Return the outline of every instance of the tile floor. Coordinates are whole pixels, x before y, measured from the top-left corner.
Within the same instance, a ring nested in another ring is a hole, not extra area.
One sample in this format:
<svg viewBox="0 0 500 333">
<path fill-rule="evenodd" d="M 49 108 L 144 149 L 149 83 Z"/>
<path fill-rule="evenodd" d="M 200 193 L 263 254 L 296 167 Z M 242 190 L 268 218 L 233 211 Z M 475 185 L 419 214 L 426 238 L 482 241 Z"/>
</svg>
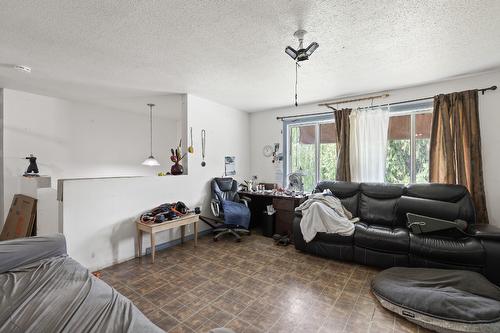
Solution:
<svg viewBox="0 0 500 333">
<path fill-rule="evenodd" d="M 157 325 L 167 332 L 206 332 L 215 327 L 228 327 L 238 333 L 257 332 L 332 332 L 429 332 L 382 308 L 370 292 L 370 280 L 378 271 L 369 267 L 319 258 L 295 250 L 293 246 L 283 247 L 275 246 L 272 239 L 254 234 L 237 243 L 229 239 L 213 242 L 210 236 L 202 237 L 195 250 L 192 241 L 158 252 L 155 264 L 151 264 L 149 256 L 128 261 L 103 270 L 101 278 L 130 299 Z"/>
</svg>

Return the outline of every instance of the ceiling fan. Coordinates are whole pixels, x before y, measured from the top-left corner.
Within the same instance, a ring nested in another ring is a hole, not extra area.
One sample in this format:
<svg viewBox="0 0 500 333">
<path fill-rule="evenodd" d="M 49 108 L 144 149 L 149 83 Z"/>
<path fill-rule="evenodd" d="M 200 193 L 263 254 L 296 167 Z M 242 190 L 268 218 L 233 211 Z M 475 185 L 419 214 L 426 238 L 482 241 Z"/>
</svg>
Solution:
<svg viewBox="0 0 500 333">
<path fill-rule="evenodd" d="M 308 31 L 300 29 L 295 32 L 294 35 L 298 40 L 299 42 L 298 50 L 296 50 L 290 46 L 286 46 L 285 53 L 287 54 L 294 60 L 298 62 L 304 61 L 309 59 L 309 55 L 310 57 L 320 45 L 316 42 L 313 42 L 306 48 L 303 47 L 303 40 L 305 35 Z"/>
<path fill-rule="evenodd" d="M 294 33 L 294 37 L 298 39 L 299 43 L 298 50 L 296 50 L 290 46 L 285 47 L 285 53 L 289 55 L 295 62 L 296 66 L 295 85 L 295 106 L 298 107 L 297 89 L 298 91 L 298 67 L 300 67 L 299 62 L 301 62 L 309 59 L 309 58 L 315 51 L 319 46 L 318 42 L 313 42 L 306 48 L 303 47 L 303 41 L 304 37 L 307 32 L 306 30 L 300 29 Z"/>
</svg>

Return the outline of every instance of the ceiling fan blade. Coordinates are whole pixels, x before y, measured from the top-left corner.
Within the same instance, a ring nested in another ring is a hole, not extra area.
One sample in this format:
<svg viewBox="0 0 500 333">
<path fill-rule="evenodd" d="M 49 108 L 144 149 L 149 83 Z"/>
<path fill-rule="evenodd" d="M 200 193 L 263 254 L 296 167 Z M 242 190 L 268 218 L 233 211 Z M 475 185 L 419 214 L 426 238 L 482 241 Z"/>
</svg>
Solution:
<svg viewBox="0 0 500 333">
<path fill-rule="evenodd" d="M 319 46 L 319 44 L 315 42 L 312 42 L 306 49 L 305 51 L 308 56 L 310 56 Z"/>
<path fill-rule="evenodd" d="M 289 55 L 291 58 L 295 60 L 296 59 L 298 55 L 297 51 L 292 48 L 293 47 L 287 46 L 285 50 L 285 53 Z"/>
</svg>

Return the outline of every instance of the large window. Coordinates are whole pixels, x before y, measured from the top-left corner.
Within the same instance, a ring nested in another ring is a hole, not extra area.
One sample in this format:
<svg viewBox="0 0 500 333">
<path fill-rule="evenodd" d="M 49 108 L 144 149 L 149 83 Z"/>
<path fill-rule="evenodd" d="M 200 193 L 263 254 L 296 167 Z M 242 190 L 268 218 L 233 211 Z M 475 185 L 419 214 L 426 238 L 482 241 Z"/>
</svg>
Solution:
<svg viewBox="0 0 500 333">
<path fill-rule="evenodd" d="M 285 129 L 287 137 L 287 148 L 285 180 L 285 184 L 290 173 L 298 172 L 303 173 L 304 189 L 309 192 L 313 190 L 317 182 L 323 180 L 331 180 L 335 179 L 337 157 L 336 140 L 336 130 L 335 125 L 331 116 L 306 120 L 294 121 L 286 124 Z"/>
<path fill-rule="evenodd" d="M 416 103 L 391 106 L 388 135 L 385 181 L 389 183 L 396 183 L 403 184 L 428 182 L 429 172 L 429 149 L 432 114 L 432 101 L 425 101 Z M 336 129 L 332 116 L 321 117 L 298 119 L 285 122 L 284 129 L 285 155 L 284 184 L 287 184 L 289 173 L 298 172 L 303 173 L 303 178 L 305 191 L 312 191 L 317 183 L 322 180 L 335 180 L 337 160 Z"/>
</svg>

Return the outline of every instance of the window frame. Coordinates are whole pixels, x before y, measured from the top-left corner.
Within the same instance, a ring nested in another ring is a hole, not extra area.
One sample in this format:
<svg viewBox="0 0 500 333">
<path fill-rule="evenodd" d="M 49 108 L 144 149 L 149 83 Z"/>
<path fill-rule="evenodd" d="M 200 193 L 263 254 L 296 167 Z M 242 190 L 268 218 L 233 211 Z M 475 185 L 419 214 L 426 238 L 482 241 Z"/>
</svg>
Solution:
<svg viewBox="0 0 500 333">
<path fill-rule="evenodd" d="M 403 104 L 401 108 L 396 108 L 389 106 L 390 117 L 403 116 L 410 115 L 410 183 L 416 183 L 416 122 L 416 116 L 420 114 L 432 114 L 433 110 L 433 102 L 428 102 L 415 103 L 417 104 L 411 103 Z M 388 140 L 389 143 L 389 137 Z"/>
<path fill-rule="evenodd" d="M 335 123 L 334 114 L 328 115 L 314 116 L 307 116 L 283 121 L 283 153 L 283 185 L 286 187 L 290 170 L 290 163 L 288 163 L 290 159 L 292 151 L 289 149 L 290 143 L 290 133 L 292 127 L 308 126 L 315 125 L 315 173 L 314 177 L 316 185 L 320 180 L 321 169 L 320 136 L 320 124 Z"/>
<path fill-rule="evenodd" d="M 335 118 L 333 113 L 319 116 L 306 116 L 292 119 L 284 120 L 282 132 L 283 138 L 283 186 L 286 187 L 287 182 L 290 171 L 290 163 L 291 149 L 289 149 L 290 141 L 290 132 L 292 126 L 300 126 L 315 125 L 315 180 L 317 184 L 321 180 L 320 177 L 321 160 L 320 147 L 319 139 L 320 141 L 319 125 L 323 123 L 335 123 Z M 433 113 L 433 99 L 427 99 L 414 102 L 404 103 L 393 105 L 382 106 L 381 108 L 388 108 L 390 113 L 390 117 L 410 115 L 410 179 L 411 183 L 416 183 L 416 115 L 429 113 Z"/>
</svg>

